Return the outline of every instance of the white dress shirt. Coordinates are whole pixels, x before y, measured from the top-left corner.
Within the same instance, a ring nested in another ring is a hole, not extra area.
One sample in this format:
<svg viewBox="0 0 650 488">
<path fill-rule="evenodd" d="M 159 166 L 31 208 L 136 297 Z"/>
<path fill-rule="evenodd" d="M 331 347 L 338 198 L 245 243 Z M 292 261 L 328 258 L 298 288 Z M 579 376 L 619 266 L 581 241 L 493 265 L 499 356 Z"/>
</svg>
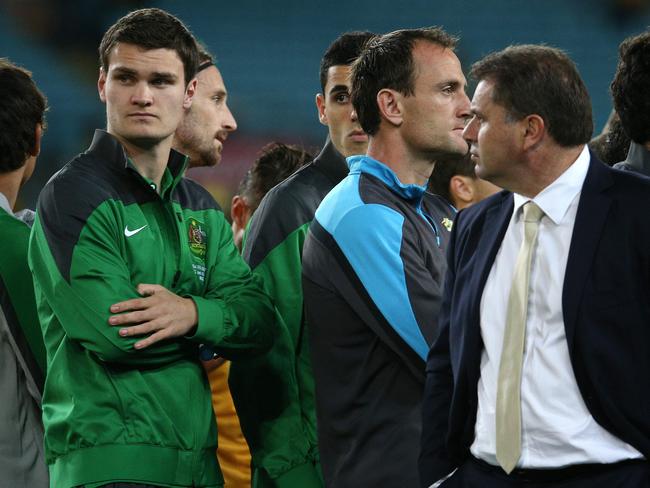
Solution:
<svg viewBox="0 0 650 488">
<path fill-rule="evenodd" d="M 539 227 L 537 244 L 532 256 L 521 385 L 522 449 L 517 468 L 554 468 L 583 463 L 611 463 L 626 459 L 644 457 L 639 452 L 598 425 L 589 412 L 580 394 L 569 357 L 563 318 L 562 293 L 568 254 L 581 191 L 589 166 L 589 153 L 586 146 L 576 161 L 559 177 L 532 200 L 545 212 Z M 498 375 L 508 300 L 515 264 L 523 236 L 522 207 L 529 199 L 515 193 L 513 214 L 484 288 L 480 308 L 480 326 L 484 349 L 482 353 L 478 386 L 478 406 L 474 441 L 470 449 L 474 456 L 494 465 L 498 464 L 496 458 L 495 413 Z"/>
</svg>

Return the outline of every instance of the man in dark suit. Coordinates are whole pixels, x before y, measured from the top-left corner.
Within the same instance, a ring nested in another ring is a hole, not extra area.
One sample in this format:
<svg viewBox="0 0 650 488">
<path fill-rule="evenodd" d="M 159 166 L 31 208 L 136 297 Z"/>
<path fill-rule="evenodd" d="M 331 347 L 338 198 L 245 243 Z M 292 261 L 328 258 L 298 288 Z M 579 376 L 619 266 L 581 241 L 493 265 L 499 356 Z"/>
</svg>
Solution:
<svg viewBox="0 0 650 488">
<path fill-rule="evenodd" d="M 440 319 L 440 332 L 428 356 L 420 468 L 421 486 L 466 487 L 563 486 L 599 488 L 650 486 L 650 394 L 650 225 L 646 210 L 650 204 L 650 180 L 610 169 L 590 155 L 586 147 L 593 129 L 589 96 L 573 62 L 560 50 L 538 46 L 514 46 L 488 56 L 474 65 L 471 74 L 479 82 L 472 103 L 472 118 L 464 131 L 479 177 L 507 189 L 458 214 L 447 253 L 449 266 Z"/>
</svg>

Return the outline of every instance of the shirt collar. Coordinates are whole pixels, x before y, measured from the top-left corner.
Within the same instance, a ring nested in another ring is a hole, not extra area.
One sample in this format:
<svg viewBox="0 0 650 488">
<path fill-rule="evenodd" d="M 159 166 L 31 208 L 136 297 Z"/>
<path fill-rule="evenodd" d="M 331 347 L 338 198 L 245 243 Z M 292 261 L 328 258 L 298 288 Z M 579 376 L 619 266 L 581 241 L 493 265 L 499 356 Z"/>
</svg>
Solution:
<svg viewBox="0 0 650 488">
<path fill-rule="evenodd" d="M 590 155 L 586 144 L 575 162 L 570 165 L 558 178 L 545 188 L 536 196 L 532 199 L 556 225 L 562 221 L 575 197 L 580 193 L 589 168 Z M 515 193 L 514 196 L 514 209 L 515 215 L 521 215 L 518 210 L 531 199 Z"/>
<path fill-rule="evenodd" d="M 426 189 L 426 185 L 422 186 L 414 184 L 404 184 L 400 181 L 395 173 L 385 164 L 366 155 L 348 156 L 347 161 L 350 168 L 350 174 L 361 173 L 361 172 L 373 175 L 385 184 L 392 190 L 399 195 L 408 200 L 415 200 L 420 203 Z"/>
<path fill-rule="evenodd" d="M 4 194 L 0 192 L 0 208 L 1 208 L 8 213 L 8 214 L 13 216 L 14 214 L 11 208 L 8 200 Z"/>
<path fill-rule="evenodd" d="M 630 167 L 643 174 L 646 175 L 650 174 L 650 152 L 644 146 L 633 141 L 631 141 L 626 159 L 624 162 Z"/>
</svg>

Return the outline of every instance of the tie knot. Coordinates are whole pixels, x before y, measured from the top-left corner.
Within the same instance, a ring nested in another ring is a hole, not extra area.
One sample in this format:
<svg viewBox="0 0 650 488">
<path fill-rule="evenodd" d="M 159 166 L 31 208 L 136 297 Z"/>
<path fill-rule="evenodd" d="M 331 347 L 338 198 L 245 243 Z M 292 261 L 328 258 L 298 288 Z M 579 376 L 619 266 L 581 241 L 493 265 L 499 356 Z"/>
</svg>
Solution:
<svg viewBox="0 0 650 488">
<path fill-rule="evenodd" d="M 523 218 L 524 222 L 538 223 L 544 215 L 544 211 L 532 201 L 530 201 L 523 205 Z"/>
</svg>

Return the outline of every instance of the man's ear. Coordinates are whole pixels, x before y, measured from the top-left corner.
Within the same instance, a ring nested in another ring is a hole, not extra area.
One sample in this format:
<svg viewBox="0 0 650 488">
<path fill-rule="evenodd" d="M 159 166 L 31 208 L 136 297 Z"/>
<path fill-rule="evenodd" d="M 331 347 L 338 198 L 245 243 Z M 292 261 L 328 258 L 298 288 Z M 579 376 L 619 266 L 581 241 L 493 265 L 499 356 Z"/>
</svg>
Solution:
<svg viewBox="0 0 650 488">
<path fill-rule="evenodd" d="M 183 108 L 188 109 L 191 107 L 194 95 L 196 94 L 197 81 L 196 77 L 191 80 L 187 86 L 183 103 Z"/>
<path fill-rule="evenodd" d="M 475 192 L 472 178 L 470 177 L 459 175 L 455 175 L 451 177 L 449 184 L 449 191 L 455 207 L 459 210 L 472 204 L 473 202 Z"/>
<path fill-rule="evenodd" d="M 385 88 L 379 91 L 376 98 L 380 115 L 392 124 L 397 127 L 401 126 L 403 119 L 402 107 L 400 94 L 394 90 Z"/>
<path fill-rule="evenodd" d="M 542 117 L 536 114 L 531 114 L 524 118 L 521 122 L 523 125 L 523 149 L 526 150 L 534 147 L 544 138 L 545 132 L 545 123 Z"/>
<path fill-rule="evenodd" d="M 42 124 L 38 123 L 35 127 L 35 132 L 34 147 L 29 151 L 29 155 L 36 157 L 40 154 L 41 146 L 41 142 L 43 131 Z"/>
<path fill-rule="evenodd" d="M 106 73 L 103 68 L 104 67 L 100 67 L 99 70 L 99 75 L 97 84 L 100 100 L 104 103 L 106 103 L 105 91 L 106 77 Z"/>
<path fill-rule="evenodd" d="M 315 98 L 315 100 L 318 112 L 318 115 L 320 123 L 327 126 L 328 125 L 328 121 L 326 113 L 326 107 L 324 95 L 320 93 L 318 93 Z"/>
<path fill-rule="evenodd" d="M 245 229 L 246 226 L 250 217 L 250 210 L 244 198 L 240 195 L 236 195 L 232 197 L 231 204 L 231 210 L 230 210 L 232 222 L 240 229 Z"/>
</svg>

